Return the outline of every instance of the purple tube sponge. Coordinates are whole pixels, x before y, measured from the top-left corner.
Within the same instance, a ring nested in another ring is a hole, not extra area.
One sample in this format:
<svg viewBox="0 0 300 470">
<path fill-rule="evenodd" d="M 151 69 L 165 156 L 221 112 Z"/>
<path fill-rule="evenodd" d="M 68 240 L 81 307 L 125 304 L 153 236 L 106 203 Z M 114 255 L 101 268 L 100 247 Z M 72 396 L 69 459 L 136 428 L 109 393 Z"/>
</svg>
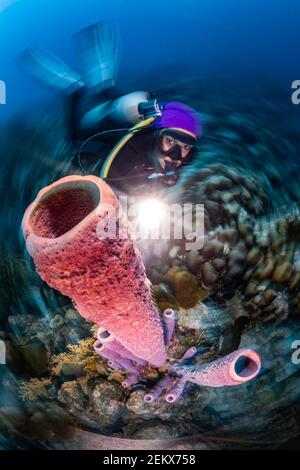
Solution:
<svg viewBox="0 0 300 470">
<path fill-rule="evenodd" d="M 110 360 L 107 363 L 108 366 L 112 369 L 116 369 L 123 370 L 124 368 L 119 364 Z"/>
<path fill-rule="evenodd" d="M 129 388 L 138 381 L 138 376 L 135 374 L 131 374 L 133 375 L 129 375 L 122 383 L 123 388 L 129 389 L 127 388 Z"/>
<path fill-rule="evenodd" d="M 180 361 L 180 363 L 185 361 L 186 360 L 191 360 L 197 353 L 197 348 L 195 347 L 190 347 L 184 354 L 182 357 Z"/>
<path fill-rule="evenodd" d="M 158 399 L 162 394 L 162 393 L 172 385 L 172 380 L 170 377 L 166 376 L 158 382 L 157 383 L 146 395 L 145 393 L 144 400 L 146 402 L 151 403 Z"/>
<path fill-rule="evenodd" d="M 175 325 L 176 320 L 175 318 L 175 314 L 173 309 L 168 308 L 164 311 L 162 320 L 164 333 L 165 342 L 165 346 L 169 344 L 173 336 Z"/>
<path fill-rule="evenodd" d="M 147 363 L 146 361 L 136 356 L 114 339 L 114 336 L 110 334 L 106 329 L 100 328 L 97 333 L 98 340 L 108 349 L 113 351 L 120 355 L 122 357 L 130 360 L 136 362 L 139 366 L 144 367 L 148 364 Z"/>
<path fill-rule="evenodd" d="M 185 365 L 177 364 L 170 366 L 170 372 L 182 377 L 186 381 L 205 386 L 216 387 L 230 386 L 239 385 L 247 382 L 257 376 L 261 368 L 261 360 L 259 355 L 254 351 L 250 349 L 240 349 L 222 358 L 207 364 L 201 365 Z"/>
<path fill-rule="evenodd" d="M 139 375 L 139 373 L 138 368 L 134 365 L 132 361 L 128 359 L 123 357 L 119 354 L 113 350 L 109 349 L 98 340 L 94 343 L 94 350 L 100 355 L 112 363 L 118 364 L 119 366 L 127 371 L 133 373 L 131 374 Z"/>
<path fill-rule="evenodd" d="M 183 392 L 187 382 L 190 382 L 199 385 L 214 387 L 219 387 L 239 385 L 247 382 L 257 376 L 261 368 L 261 361 L 260 357 L 255 351 L 248 349 L 240 349 L 222 358 L 208 364 L 200 365 L 185 365 L 184 360 L 191 357 L 192 351 L 188 350 L 179 363 L 171 365 L 168 373 L 175 374 L 180 377 L 174 385 L 168 392 L 165 397 L 167 402 L 174 402 L 180 397 Z"/>
<path fill-rule="evenodd" d="M 177 381 L 174 385 L 168 392 L 165 397 L 165 400 L 170 403 L 174 402 L 180 397 L 183 392 L 186 385 L 187 379 L 184 377 L 183 377 Z"/>
</svg>

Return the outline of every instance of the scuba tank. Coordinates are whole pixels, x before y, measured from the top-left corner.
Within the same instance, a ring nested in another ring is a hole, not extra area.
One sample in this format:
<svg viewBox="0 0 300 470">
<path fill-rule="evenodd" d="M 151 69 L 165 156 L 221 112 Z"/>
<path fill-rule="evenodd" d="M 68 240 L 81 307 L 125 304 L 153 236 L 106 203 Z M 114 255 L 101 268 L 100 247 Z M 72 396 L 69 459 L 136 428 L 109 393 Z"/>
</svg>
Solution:
<svg viewBox="0 0 300 470">
<path fill-rule="evenodd" d="M 149 116 L 150 108 L 152 111 L 152 115 L 159 115 L 159 108 L 154 104 L 154 100 L 150 100 L 151 95 L 145 91 L 136 91 L 122 96 L 115 99 L 110 99 L 104 102 L 97 103 L 84 113 L 80 119 L 79 129 L 84 133 L 94 131 L 108 127 L 114 128 L 119 127 L 130 127 Z"/>
</svg>

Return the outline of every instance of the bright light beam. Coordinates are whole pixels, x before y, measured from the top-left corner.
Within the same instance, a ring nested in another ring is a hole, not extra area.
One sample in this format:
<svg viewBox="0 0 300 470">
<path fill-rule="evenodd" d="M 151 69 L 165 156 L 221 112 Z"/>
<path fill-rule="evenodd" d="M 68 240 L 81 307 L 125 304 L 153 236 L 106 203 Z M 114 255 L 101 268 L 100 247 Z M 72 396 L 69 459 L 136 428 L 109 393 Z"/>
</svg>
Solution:
<svg viewBox="0 0 300 470">
<path fill-rule="evenodd" d="M 152 198 L 150 199 L 146 199 L 138 203 L 137 208 L 137 218 L 136 220 L 139 227 L 145 232 L 153 234 L 159 234 L 159 230 L 166 214 L 166 208 L 164 204 L 156 199 Z"/>
</svg>

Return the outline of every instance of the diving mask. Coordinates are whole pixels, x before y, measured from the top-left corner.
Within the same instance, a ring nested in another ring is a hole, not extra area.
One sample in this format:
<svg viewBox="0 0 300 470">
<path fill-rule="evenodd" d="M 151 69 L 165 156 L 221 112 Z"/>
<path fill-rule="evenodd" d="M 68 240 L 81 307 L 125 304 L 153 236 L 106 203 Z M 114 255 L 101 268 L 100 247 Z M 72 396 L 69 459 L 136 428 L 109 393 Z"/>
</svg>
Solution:
<svg viewBox="0 0 300 470">
<path fill-rule="evenodd" d="M 156 139 L 156 148 L 158 152 L 166 162 L 171 159 L 172 161 L 176 162 L 176 167 L 188 162 L 192 157 L 195 151 L 195 140 L 188 136 L 184 136 L 180 134 L 170 131 L 163 130 L 165 131 L 159 135 Z"/>
</svg>

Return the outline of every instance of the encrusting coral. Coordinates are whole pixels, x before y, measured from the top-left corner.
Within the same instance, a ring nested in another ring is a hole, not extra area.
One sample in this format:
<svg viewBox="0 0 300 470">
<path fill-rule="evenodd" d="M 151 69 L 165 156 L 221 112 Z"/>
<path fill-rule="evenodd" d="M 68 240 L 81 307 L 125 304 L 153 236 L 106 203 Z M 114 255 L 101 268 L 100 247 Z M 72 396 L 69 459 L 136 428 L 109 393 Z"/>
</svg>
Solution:
<svg viewBox="0 0 300 470">
<path fill-rule="evenodd" d="M 80 369 L 82 369 L 82 373 L 89 374 L 98 374 L 105 371 L 104 364 L 96 358 L 93 352 L 93 348 L 94 338 L 87 338 L 89 339 L 82 340 L 77 344 L 71 344 L 67 346 L 68 351 L 52 357 L 50 365 L 51 371 L 54 375 L 66 374 L 67 370 L 70 370 L 72 366 L 77 368 L 78 374 Z M 73 371 L 74 374 L 74 368 Z"/>
<path fill-rule="evenodd" d="M 47 388 L 53 384 L 50 378 L 39 379 L 37 378 L 33 378 L 28 381 L 25 381 L 20 385 L 19 392 L 23 400 L 27 400 L 31 401 L 43 398 L 50 398 L 50 394 Z"/>
<path fill-rule="evenodd" d="M 251 320 L 259 319 L 264 322 L 271 322 L 277 319 L 300 314 L 300 276 L 299 225 L 300 213 L 298 207 L 278 210 L 274 208 L 272 218 L 268 215 L 273 211 L 268 196 L 268 184 L 241 170 L 232 169 L 219 164 L 187 172 L 182 180 L 179 199 L 183 202 L 204 204 L 205 235 L 203 248 L 197 250 L 185 251 L 183 243 L 178 249 L 178 241 L 170 240 L 167 248 L 157 258 L 154 251 L 150 267 L 146 269 L 150 280 L 154 282 L 153 293 L 158 305 L 189 310 L 208 296 L 223 303 L 234 296 L 238 287 L 245 315 Z M 156 269 L 152 276 L 152 266 L 160 265 L 164 267 L 158 283 Z M 177 255 L 173 256 L 175 246 Z"/>
</svg>

